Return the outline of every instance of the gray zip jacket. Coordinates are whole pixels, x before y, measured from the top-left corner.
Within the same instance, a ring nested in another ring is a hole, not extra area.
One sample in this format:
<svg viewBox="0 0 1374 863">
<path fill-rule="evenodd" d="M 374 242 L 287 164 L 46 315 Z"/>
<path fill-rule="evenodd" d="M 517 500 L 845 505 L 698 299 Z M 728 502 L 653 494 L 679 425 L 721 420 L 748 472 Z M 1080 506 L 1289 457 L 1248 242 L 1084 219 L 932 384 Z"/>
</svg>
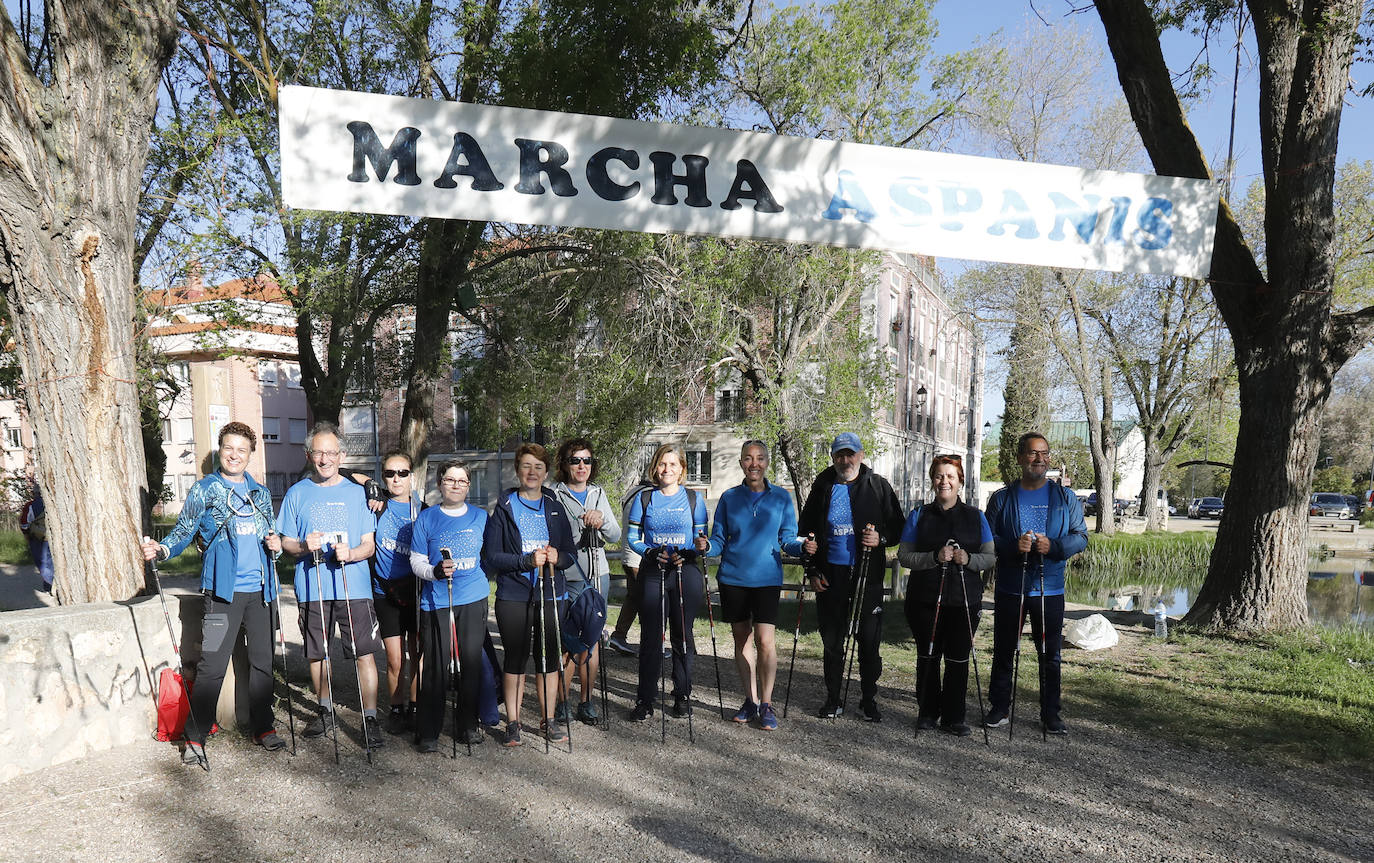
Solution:
<svg viewBox="0 0 1374 863">
<path fill-rule="evenodd" d="M 564 506 L 577 549 L 574 566 L 565 571 L 566 581 L 587 581 L 589 554 L 595 555 L 596 573 L 603 575 L 609 573 L 604 548 L 600 547 L 590 550 L 585 547 L 581 517 L 586 510 L 599 510 L 603 516 L 603 524 L 599 531 L 601 544 L 618 541 L 622 534 L 622 529 L 616 517 L 616 509 L 600 486 L 589 483 L 586 507 L 581 504 L 564 483 L 560 482 L 554 486 L 555 495 Z"/>
</svg>

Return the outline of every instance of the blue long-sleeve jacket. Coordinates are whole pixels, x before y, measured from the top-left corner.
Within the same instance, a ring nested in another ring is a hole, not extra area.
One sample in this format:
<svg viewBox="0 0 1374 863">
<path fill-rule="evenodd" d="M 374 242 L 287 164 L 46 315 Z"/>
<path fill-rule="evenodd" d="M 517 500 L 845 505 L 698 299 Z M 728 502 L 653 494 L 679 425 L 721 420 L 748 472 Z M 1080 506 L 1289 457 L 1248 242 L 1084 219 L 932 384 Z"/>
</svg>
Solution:
<svg viewBox="0 0 1374 863">
<path fill-rule="evenodd" d="M 746 587 L 778 586 L 782 584 L 783 576 L 781 557 L 783 553 L 800 555 L 802 542 L 798 534 L 796 514 L 791 495 L 781 488 L 768 483 L 757 503 L 753 502 L 750 490 L 742 484 L 726 491 L 719 500 L 715 512 L 708 556 L 722 556 L 717 576 L 721 583 Z"/>
<path fill-rule="evenodd" d="M 1018 548 L 1018 539 L 1025 531 L 1021 528 L 1019 506 L 1020 482 L 1015 482 L 993 494 L 989 500 L 985 514 L 993 535 L 997 558 L 996 591 L 1034 596 L 1040 595 L 1040 555 L 1032 551 L 1025 562 Z M 1044 557 L 1044 595 L 1062 595 L 1065 590 L 1065 569 L 1067 560 L 1087 548 L 1087 530 L 1080 503 L 1075 495 L 1057 482 L 1048 482 L 1048 507 L 1045 535 L 1050 539 L 1050 550 Z"/>
<path fill-rule="evenodd" d="M 169 558 L 177 556 L 199 535 L 208 544 L 202 555 L 202 590 L 211 592 L 220 599 L 232 602 L 238 569 L 238 545 L 234 540 L 233 526 L 230 522 L 235 518 L 230 505 L 231 486 L 216 473 L 207 475 L 192 486 L 177 522 L 162 543 L 167 549 Z M 245 473 L 244 477 L 249 497 L 253 504 L 252 516 L 260 540 L 273 530 L 271 497 L 268 490 Z M 264 602 L 270 602 L 276 597 L 277 579 L 264 545 L 260 541 L 257 546 L 265 579 L 263 591 Z"/>
</svg>

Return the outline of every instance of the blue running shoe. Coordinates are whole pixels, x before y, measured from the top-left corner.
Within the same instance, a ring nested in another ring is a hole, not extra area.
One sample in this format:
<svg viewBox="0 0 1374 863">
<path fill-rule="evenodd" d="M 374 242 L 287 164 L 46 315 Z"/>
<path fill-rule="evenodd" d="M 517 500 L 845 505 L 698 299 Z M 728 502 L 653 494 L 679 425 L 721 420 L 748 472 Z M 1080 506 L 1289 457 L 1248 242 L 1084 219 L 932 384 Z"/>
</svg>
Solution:
<svg viewBox="0 0 1374 863">
<path fill-rule="evenodd" d="M 746 724 L 754 720 L 758 715 L 759 710 L 758 705 L 751 700 L 746 700 L 738 712 L 732 718 L 735 723 Z"/>
<path fill-rule="evenodd" d="M 759 706 L 758 715 L 758 719 L 760 728 L 766 731 L 774 731 L 778 729 L 779 725 L 777 717 L 771 703 L 764 702 Z"/>
</svg>

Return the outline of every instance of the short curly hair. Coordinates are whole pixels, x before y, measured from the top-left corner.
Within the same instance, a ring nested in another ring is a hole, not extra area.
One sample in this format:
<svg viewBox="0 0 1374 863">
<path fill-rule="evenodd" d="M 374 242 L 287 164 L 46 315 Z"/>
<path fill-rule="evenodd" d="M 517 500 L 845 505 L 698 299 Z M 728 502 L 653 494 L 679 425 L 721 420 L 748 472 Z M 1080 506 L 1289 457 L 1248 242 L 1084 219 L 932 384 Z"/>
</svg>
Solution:
<svg viewBox="0 0 1374 863">
<path fill-rule="evenodd" d="M 221 427 L 217 441 L 217 446 L 222 448 L 225 435 L 235 435 L 243 437 L 250 442 L 250 451 L 256 451 L 257 435 L 252 428 L 242 422 L 232 421 Z"/>
</svg>

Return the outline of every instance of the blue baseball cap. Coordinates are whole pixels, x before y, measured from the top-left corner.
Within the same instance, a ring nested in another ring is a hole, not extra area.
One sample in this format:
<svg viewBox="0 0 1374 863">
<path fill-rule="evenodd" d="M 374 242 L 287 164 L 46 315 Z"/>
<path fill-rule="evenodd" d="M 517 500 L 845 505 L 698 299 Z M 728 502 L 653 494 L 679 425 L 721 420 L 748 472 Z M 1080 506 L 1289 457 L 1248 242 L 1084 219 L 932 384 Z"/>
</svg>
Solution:
<svg viewBox="0 0 1374 863">
<path fill-rule="evenodd" d="M 857 453 L 863 451 L 863 447 L 857 434 L 850 432 L 844 432 L 835 437 L 830 448 L 830 452 L 832 456 L 843 450 L 849 450 Z"/>
</svg>

